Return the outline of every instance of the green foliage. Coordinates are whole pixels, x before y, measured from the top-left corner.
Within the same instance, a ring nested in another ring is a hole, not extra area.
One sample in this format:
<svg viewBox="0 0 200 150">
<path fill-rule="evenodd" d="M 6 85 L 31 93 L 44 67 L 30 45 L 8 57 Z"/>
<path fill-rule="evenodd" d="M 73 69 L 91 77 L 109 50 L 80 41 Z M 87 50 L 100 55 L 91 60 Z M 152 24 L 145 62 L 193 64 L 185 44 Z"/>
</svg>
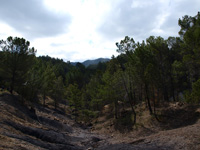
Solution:
<svg viewBox="0 0 200 150">
<path fill-rule="evenodd" d="M 187 89 L 188 78 L 187 80 L 188 73 L 184 63 L 180 61 L 175 60 L 173 64 L 172 65 L 173 70 L 172 71 L 174 82 L 174 86 L 177 92 L 178 93 Z"/>
<path fill-rule="evenodd" d="M 30 44 L 30 42 L 25 40 L 26 39 L 15 37 L 16 38 L 10 37 L 8 37 L 6 41 L 2 40 L 0 41 L 0 45 L 2 52 L 1 51 L 2 57 L 1 64 L 0 75 L 6 82 L 6 84 L 4 85 L 9 86 L 6 88 L 9 88 L 11 93 L 15 90 L 17 91 L 25 84 L 28 77 L 28 72 L 31 68 L 34 63 L 34 59 L 36 51 L 34 48 L 29 48 Z"/>
<path fill-rule="evenodd" d="M 200 79 L 198 80 L 197 81 L 193 83 L 192 87 L 191 100 L 192 102 L 196 103 L 200 103 Z"/>
<path fill-rule="evenodd" d="M 26 83 L 21 87 L 20 92 L 20 93 L 23 97 L 25 99 L 32 102 L 38 102 L 38 98 L 37 97 L 39 93 L 41 84 L 41 79 L 40 74 L 38 70 L 39 68 L 37 67 L 39 67 L 37 63 L 37 60 L 34 61 L 36 62 L 35 65 L 29 70 L 28 75 L 28 77 Z"/>
<path fill-rule="evenodd" d="M 134 125 L 134 121 L 133 116 L 131 112 L 125 111 L 127 112 L 123 112 L 122 116 L 121 116 L 117 119 L 115 119 L 114 125 L 116 130 L 119 130 L 121 132 L 126 132 L 132 129 L 133 125 Z"/>
<path fill-rule="evenodd" d="M 116 46 L 118 47 L 117 52 L 122 53 L 129 54 L 134 51 L 136 44 L 133 38 L 131 38 L 127 36 L 125 36 L 124 40 L 121 40 L 119 44 L 117 41 Z"/>
<path fill-rule="evenodd" d="M 185 90 L 184 93 L 184 101 L 186 101 L 188 103 L 192 103 L 193 101 L 192 102 L 191 91 L 189 90 Z"/>
<path fill-rule="evenodd" d="M 78 88 L 82 88 L 87 81 L 87 76 L 85 76 L 85 71 L 86 71 L 84 66 L 82 64 L 78 63 L 77 64 L 77 65 L 71 68 L 68 73 L 67 73 L 65 77 L 66 77 L 66 85 L 72 84 L 76 84 L 80 87 Z"/>
<path fill-rule="evenodd" d="M 89 102 L 88 104 L 89 108 L 89 109 L 94 110 L 99 110 L 97 111 L 101 110 L 103 102 L 102 96 L 101 93 L 102 82 L 101 77 L 102 76 L 100 72 L 95 75 L 93 76 L 92 77 L 90 81 L 86 86 L 86 92 L 88 96 Z"/>
<path fill-rule="evenodd" d="M 195 103 L 200 102 L 200 52 L 200 13 L 193 17 L 185 16 L 178 21 L 181 28 L 179 33 L 180 37 L 170 37 L 165 40 L 164 38 L 151 36 L 140 43 L 135 43 L 134 39 L 127 36 L 122 40 L 116 44 L 117 51 L 121 54 L 115 58 L 114 55 L 109 62 L 92 65 L 86 68 L 83 64 L 78 63 L 74 66 L 69 63 L 65 63 L 62 59 L 57 59 L 46 56 L 35 57 L 36 50 L 33 48 L 29 48 L 30 43 L 22 38 L 17 38 L 8 37 L 6 41 L 2 40 L 0 42 L 1 51 L 0 52 L 0 84 L 13 91 L 20 93 L 24 99 L 34 102 L 39 94 L 43 96 L 43 104 L 45 105 L 46 96 L 50 96 L 54 101 L 55 109 L 63 98 L 66 98 L 74 115 L 78 119 L 86 122 L 97 116 L 102 110 L 105 104 L 109 104 L 113 106 L 112 113 L 117 118 L 116 123 L 118 127 L 135 124 L 136 120 L 136 113 L 134 109 L 136 104 L 145 101 L 151 114 L 155 113 L 156 104 L 160 102 L 172 100 L 179 101 L 179 94 L 184 92 L 185 98 L 188 102 Z M 120 116 L 121 110 L 119 102 L 127 106 L 128 103 L 131 108 L 133 115 L 129 114 L 122 117 Z"/>
<path fill-rule="evenodd" d="M 188 72 L 189 80 L 189 88 L 192 88 L 192 83 L 199 79 L 200 73 L 200 59 L 199 61 L 200 53 L 200 14 L 199 11 L 197 15 L 193 17 L 185 16 L 181 19 L 179 19 L 179 24 L 181 28 L 180 32 L 179 32 L 183 39 L 183 43 L 181 45 L 183 58 L 183 62 L 187 68 Z"/>
<path fill-rule="evenodd" d="M 47 66 L 41 66 L 41 73 L 40 71 L 41 76 L 40 91 L 41 95 L 42 93 L 43 99 L 43 105 L 45 105 L 45 100 L 47 95 L 51 96 L 49 95 L 51 95 L 53 90 L 54 90 L 54 83 L 56 79 L 56 76 L 52 67 L 50 64 L 47 64 Z"/>
<path fill-rule="evenodd" d="M 71 108 L 75 110 L 75 113 L 78 113 L 76 112 L 82 109 L 83 103 L 81 99 L 81 91 L 79 89 L 77 84 L 70 84 L 67 88 L 67 95 L 66 93 L 67 97 L 68 102 L 69 100 L 69 106 L 70 104 Z"/>
<path fill-rule="evenodd" d="M 56 76 L 57 77 L 62 76 L 64 82 L 66 79 L 66 75 L 70 70 L 73 66 L 69 63 L 67 61 L 67 63 L 62 60 L 63 59 L 58 59 L 52 58 L 48 56 L 41 56 L 36 59 L 42 63 L 40 64 L 43 68 L 43 72 L 45 70 L 44 68 L 49 65 L 51 66 L 54 71 L 54 72 Z"/>
<path fill-rule="evenodd" d="M 93 119 L 97 117 L 98 113 L 96 110 L 95 112 L 87 109 L 84 109 L 79 112 L 81 112 L 80 115 L 81 121 L 84 121 L 86 123 L 90 123 L 92 120 Z"/>
<path fill-rule="evenodd" d="M 53 84 L 50 90 L 50 96 L 53 98 L 54 102 L 55 109 L 56 109 L 59 102 L 63 99 L 64 95 L 64 87 L 63 80 L 61 76 L 58 76 L 60 77 L 54 79 L 53 81 L 52 79 L 53 83 Z"/>
</svg>

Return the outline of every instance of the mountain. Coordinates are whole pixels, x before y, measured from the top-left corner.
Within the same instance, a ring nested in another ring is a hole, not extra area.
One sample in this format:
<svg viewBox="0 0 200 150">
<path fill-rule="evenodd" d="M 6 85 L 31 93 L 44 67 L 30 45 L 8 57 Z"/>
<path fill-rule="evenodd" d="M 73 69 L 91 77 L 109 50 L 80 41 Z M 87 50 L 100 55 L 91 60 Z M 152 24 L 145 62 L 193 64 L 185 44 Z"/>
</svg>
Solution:
<svg viewBox="0 0 200 150">
<path fill-rule="evenodd" d="M 100 58 L 92 60 L 87 60 L 81 63 L 86 67 L 88 67 L 90 65 L 96 65 L 100 62 L 103 62 L 101 63 L 106 62 L 110 60 L 109 58 Z M 79 62 L 71 62 L 72 65 L 75 65 Z"/>
<path fill-rule="evenodd" d="M 82 63 L 85 67 L 88 67 L 90 65 L 94 65 L 100 63 L 98 62 L 103 62 L 101 63 L 109 61 L 111 59 L 105 58 L 99 58 L 97 59 L 91 60 L 87 60 Z"/>
</svg>

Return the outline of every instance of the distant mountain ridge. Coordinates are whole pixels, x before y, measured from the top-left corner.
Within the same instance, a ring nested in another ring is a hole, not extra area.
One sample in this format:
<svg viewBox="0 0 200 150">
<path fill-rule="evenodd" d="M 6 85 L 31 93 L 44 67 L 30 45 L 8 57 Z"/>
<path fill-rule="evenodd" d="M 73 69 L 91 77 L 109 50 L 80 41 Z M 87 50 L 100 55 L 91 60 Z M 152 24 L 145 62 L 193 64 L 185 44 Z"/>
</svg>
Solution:
<svg viewBox="0 0 200 150">
<path fill-rule="evenodd" d="M 86 67 L 87 67 L 91 65 L 95 65 L 101 62 L 101 63 L 106 62 L 110 60 L 109 58 L 100 58 L 92 60 L 87 60 L 81 63 Z M 75 65 L 79 62 L 71 62 L 72 65 Z"/>
<path fill-rule="evenodd" d="M 92 60 L 87 60 L 82 63 L 85 67 L 88 67 L 89 65 L 93 65 L 97 64 L 101 62 L 101 63 L 109 61 L 111 59 L 105 58 L 100 58 Z"/>
</svg>

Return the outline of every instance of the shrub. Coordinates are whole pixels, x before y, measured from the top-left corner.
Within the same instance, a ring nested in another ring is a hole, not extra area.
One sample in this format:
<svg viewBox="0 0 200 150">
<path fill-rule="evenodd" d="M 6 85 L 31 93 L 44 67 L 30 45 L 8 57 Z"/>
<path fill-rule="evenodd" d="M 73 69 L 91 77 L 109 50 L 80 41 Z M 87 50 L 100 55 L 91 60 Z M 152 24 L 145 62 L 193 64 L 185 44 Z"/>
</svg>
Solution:
<svg viewBox="0 0 200 150">
<path fill-rule="evenodd" d="M 193 83 L 192 88 L 191 99 L 192 97 L 192 102 L 197 103 L 199 103 L 200 101 L 200 79 L 198 80 L 197 81 Z"/>
</svg>

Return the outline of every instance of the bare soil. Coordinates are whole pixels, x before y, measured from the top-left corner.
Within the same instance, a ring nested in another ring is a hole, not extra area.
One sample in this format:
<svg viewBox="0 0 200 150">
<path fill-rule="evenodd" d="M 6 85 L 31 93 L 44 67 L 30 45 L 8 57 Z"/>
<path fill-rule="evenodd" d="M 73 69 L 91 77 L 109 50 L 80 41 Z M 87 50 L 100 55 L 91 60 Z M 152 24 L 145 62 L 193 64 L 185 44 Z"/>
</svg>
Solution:
<svg viewBox="0 0 200 150">
<path fill-rule="evenodd" d="M 93 124 L 92 132 L 100 134 L 105 134 L 111 136 L 107 140 L 107 144 L 103 144 L 98 148 L 102 149 L 125 149 L 130 150 L 128 149 L 155 150 L 163 150 L 161 149 L 170 150 L 176 150 L 180 149 L 189 150 L 193 149 L 194 150 L 200 150 L 200 109 L 199 105 L 190 105 L 182 103 L 176 103 L 172 103 L 166 104 L 157 108 L 158 117 L 160 121 L 159 123 L 154 117 L 150 115 L 146 108 L 145 104 L 140 105 L 136 110 L 137 114 L 137 124 L 130 129 L 122 126 L 117 128 L 116 127 L 114 119 L 112 117 L 108 118 L 111 113 L 107 106 L 103 112 L 103 115 L 95 120 Z"/>
<path fill-rule="evenodd" d="M 23 104 L 17 96 L 14 96 L 7 93 L 0 94 L 0 149 L 19 149 L 26 150 L 33 149 L 44 150 L 48 149 L 57 150 L 67 149 L 76 150 L 121 150 L 119 149 L 128 150 L 176 150 L 180 149 L 189 150 L 191 149 L 196 150 L 200 149 L 200 106 L 181 106 L 178 104 L 174 104 L 166 107 L 166 109 L 159 110 L 159 113 L 164 116 L 160 116 L 162 123 L 156 121 L 153 117 L 148 115 L 148 112 L 144 110 L 142 114 L 138 114 L 137 123 L 132 129 L 122 130 L 116 128 L 115 122 L 112 118 L 107 118 L 106 112 L 100 117 L 95 120 L 92 127 L 88 127 L 77 123 L 72 119 L 70 115 L 63 111 L 65 107 L 62 107 L 62 109 L 54 110 L 54 108 L 49 105 L 45 107 L 38 105 L 33 106 L 35 110 L 31 109 L 30 105 Z"/>
</svg>

